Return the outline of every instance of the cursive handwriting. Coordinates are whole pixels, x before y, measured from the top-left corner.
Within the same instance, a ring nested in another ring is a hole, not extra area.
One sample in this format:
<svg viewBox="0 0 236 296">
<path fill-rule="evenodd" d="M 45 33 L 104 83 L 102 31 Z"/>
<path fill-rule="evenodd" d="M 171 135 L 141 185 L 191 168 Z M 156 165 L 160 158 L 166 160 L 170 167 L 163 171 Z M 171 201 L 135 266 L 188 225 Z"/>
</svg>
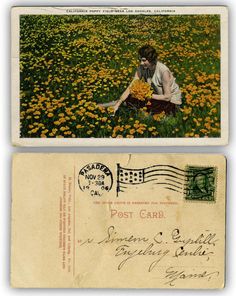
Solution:
<svg viewBox="0 0 236 296">
<path fill-rule="evenodd" d="M 116 230 L 115 226 L 112 225 L 107 228 L 103 237 L 99 239 L 92 237 L 79 241 L 80 246 L 96 244 L 101 246 L 108 245 L 112 245 L 114 248 L 113 253 L 115 257 L 120 258 L 116 269 L 120 270 L 128 263 L 136 258 L 150 258 L 148 265 L 148 272 L 153 271 L 158 265 L 160 261 L 166 261 L 165 258 L 170 257 L 179 259 L 184 257 L 199 258 L 209 261 L 210 257 L 214 255 L 215 247 L 218 240 L 216 237 L 216 233 L 213 233 L 207 230 L 203 231 L 194 238 L 189 236 L 184 237 L 178 228 L 176 228 L 168 233 L 163 233 L 162 231 L 156 232 L 152 236 L 131 234 L 127 235 L 122 235 Z M 186 277 L 186 276 L 183 270 L 181 274 L 177 273 L 169 272 L 167 276 L 171 277 L 175 275 L 179 279 Z M 202 277 L 207 277 L 209 273 L 205 272 Z M 175 278 L 172 282 L 176 282 Z"/>
<path fill-rule="evenodd" d="M 145 237 L 136 237 L 132 235 L 123 237 L 119 237 L 117 232 L 115 231 L 115 227 L 113 226 L 109 226 L 107 230 L 107 234 L 105 238 L 100 241 L 96 242 L 99 244 L 106 243 L 125 243 L 123 242 L 130 243 L 139 243 L 143 242 L 145 243 L 149 241 L 149 238 Z"/>
<path fill-rule="evenodd" d="M 121 269 L 125 264 L 129 260 L 137 256 L 152 256 L 159 257 L 153 261 L 149 266 L 148 271 L 151 272 L 155 267 L 170 251 L 167 249 L 155 249 L 155 247 L 154 243 L 150 243 L 146 248 L 136 248 L 132 249 L 130 246 L 126 245 L 122 245 L 116 248 L 116 252 L 115 256 L 124 256 L 125 258 L 120 262 L 118 266 L 118 270 L 122 270 Z"/>
<path fill-rule="evenodd" d="M 184 270 L 177 270 L 173 268 L 175 267 L 168 267 L 165 272 L 166 274 L 164 278 L 168 280 L 165 283 L 165 285 L 173 286 L 180 280 L 192 279 L 193 280 L 201 279 L 205 279 L 209 281 L 213 278 L 211 277 L 218 277 L 219 275 L 219 271 L 207 272 L 209 271 L 205 270 L 199 273 L 188 273 Z"/>
<path fill-rule="evenodd" d="M 199 257 L 205 257 L 207 262 L 208 260 L 209 262 L 211 254 L 212 255 L 214 255 L 214 252 L 209 250 L 208 248 L 203 247 L 203 245 L 201 245 L 196 247 L 192 250 L 186 250 L 185 247 L 182 246 L 176 249 L 174 255 L 174 257 L 187 256 L 194 257 L 198 256 Z"/>
<path fill-rule="evenodd" d="M 216 240 L 216 233 L 212 233 L 207 230 L 205 230 L 205 233 L 202 233 L 195 238 L 183 238 L 181 234 L 180 235 L 180 230 L 177 228 L 173 230 L 171 235 L 174 243 L 180 243 L 184 245 L 182 246 L 185 246 L 189 244 L 194 244 L 207 245 L 211 245 L 215 246 L 215 245 L 218 240 L 217 238 Z"/>
</svg>

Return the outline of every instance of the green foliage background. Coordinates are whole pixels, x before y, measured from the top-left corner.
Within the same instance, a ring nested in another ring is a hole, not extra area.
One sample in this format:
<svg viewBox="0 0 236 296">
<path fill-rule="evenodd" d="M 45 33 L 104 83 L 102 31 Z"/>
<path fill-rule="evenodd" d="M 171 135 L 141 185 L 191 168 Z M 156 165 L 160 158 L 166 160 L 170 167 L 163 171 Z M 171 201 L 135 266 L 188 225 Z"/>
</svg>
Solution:
<svg viewBox="0 0 236 296">
<path fill-rule="evenodd" d="M 171 16 L 161 15 L 157 16 L 135 15 L 84 16 L 70 15 L 25 15 L 20 17 L 20 95 L 21 137 L 201 137 L 220 137 L 220 19 L 218 15 L 177 15 Z M 166 116 L 154 117 L 140 110 L 132 110 L 123 105 L 114 117 L 111 110 L 103 110 L 97 107 L 96 103 L 107 102 L 118 99 L 130 82 L 138 65 L 137 49 L 144 44 L 151 44 L 157 49 L 159 60 L 168 66 L 173 73 L 182 91 L 183 97 L 183 103 L 175 116 Z"/>
</svg>

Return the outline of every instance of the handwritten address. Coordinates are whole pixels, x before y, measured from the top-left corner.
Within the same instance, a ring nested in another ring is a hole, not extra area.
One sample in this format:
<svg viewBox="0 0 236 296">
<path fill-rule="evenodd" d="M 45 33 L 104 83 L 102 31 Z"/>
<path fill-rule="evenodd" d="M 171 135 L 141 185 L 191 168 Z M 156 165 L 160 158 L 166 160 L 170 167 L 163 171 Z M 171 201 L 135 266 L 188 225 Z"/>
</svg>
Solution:
<svg viewBox="0 0 236 296">
<path fill-rule="evenodd" d="M 111 225 L 105 231 L 103 237 L 99 238 L 93 237 L 89 237 L 83 240 L 79 240 L 78 243 L 80 247 L 85 247 L 93 244 L 100 246 L 111 245 L 113 249 L 114 258 L 118 258 L 118 262 L 116 267 L 119 271 L 126 267 L 126 265 L 140 257 L 145 258 L 145 262 L 147 262 L 147 271 L 151 273 L 156 271 L 160 272 L 157 266 L 161 267 L 165 261 L 166 268 L 162 276 L 165 285 L 174 286 L 178 282 L 182 280 L 189 280 L 204 279 L 210 281 L 210 280 L 219 276 L 219 271 L 217 270 L 210 269 L 203 264 L 203 267 L 200 266 L 197 271 L 194 267 L 189 268 L 185 267 L 171 266 L 173 263 L 173 258 L 177 260 L 179 266 L 182 258 L 195 258 L 199 262 L 208 262 L 215 254 L 215 249 L 218 242 L 217 234 L 209 230 L 205 230 L 198 234 L 191 237 L 190 236 L 186 237 L 182 234 L 180 229 L 176 228 L 167 233 L 160 231 L 158 231 L 151 236 L 130 234 L 125 236 L 120 234 L 119 233 L 115 226 Z"/>
</svg>

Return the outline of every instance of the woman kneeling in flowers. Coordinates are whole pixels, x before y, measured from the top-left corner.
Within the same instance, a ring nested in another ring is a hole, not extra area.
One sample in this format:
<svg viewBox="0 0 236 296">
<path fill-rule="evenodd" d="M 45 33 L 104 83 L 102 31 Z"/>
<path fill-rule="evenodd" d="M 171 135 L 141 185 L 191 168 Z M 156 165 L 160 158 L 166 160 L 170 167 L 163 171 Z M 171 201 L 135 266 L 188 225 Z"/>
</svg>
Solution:
<svg viewBox="0 0 236 296">
<path fill-rule="evenodd" d="M 118 100 L 107 104 L 103 104 L 103 106 L 113 106 L 115 113 L 124 101 L 128 107 L 141 108 L 146 107 L 148 112 L 155 114 L 163 112 L 166 114 L 175 114 L 176 110 L 176 105 L 180 105 L 182 103 L 180 90 L 178 84 L 177 84 L 173 75 L 167 66 L 157 60 L 157 52 L 151 45 L 145 45 L 138 50 L 140 60 L 140 64 L 136 72 L 133 80 Z"/>
</svg>

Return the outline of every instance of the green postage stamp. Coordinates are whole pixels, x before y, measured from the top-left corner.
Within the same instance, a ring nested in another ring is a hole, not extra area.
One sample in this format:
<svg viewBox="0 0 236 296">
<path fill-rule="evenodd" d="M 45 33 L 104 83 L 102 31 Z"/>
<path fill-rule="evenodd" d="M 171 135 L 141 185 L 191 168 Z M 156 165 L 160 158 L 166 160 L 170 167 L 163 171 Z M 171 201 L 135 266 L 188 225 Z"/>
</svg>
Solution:
<svg viewBox="0 0 236 296">
<path fill-rule="evenodd" d="M 191 166 L 187 166 L 186 171 L 187 174 L 185 190 L 185 200 L 200 201 L 215 201 L 216 185 L 216 168 L 214 167 L 203 167 Z"/>
</svg>

